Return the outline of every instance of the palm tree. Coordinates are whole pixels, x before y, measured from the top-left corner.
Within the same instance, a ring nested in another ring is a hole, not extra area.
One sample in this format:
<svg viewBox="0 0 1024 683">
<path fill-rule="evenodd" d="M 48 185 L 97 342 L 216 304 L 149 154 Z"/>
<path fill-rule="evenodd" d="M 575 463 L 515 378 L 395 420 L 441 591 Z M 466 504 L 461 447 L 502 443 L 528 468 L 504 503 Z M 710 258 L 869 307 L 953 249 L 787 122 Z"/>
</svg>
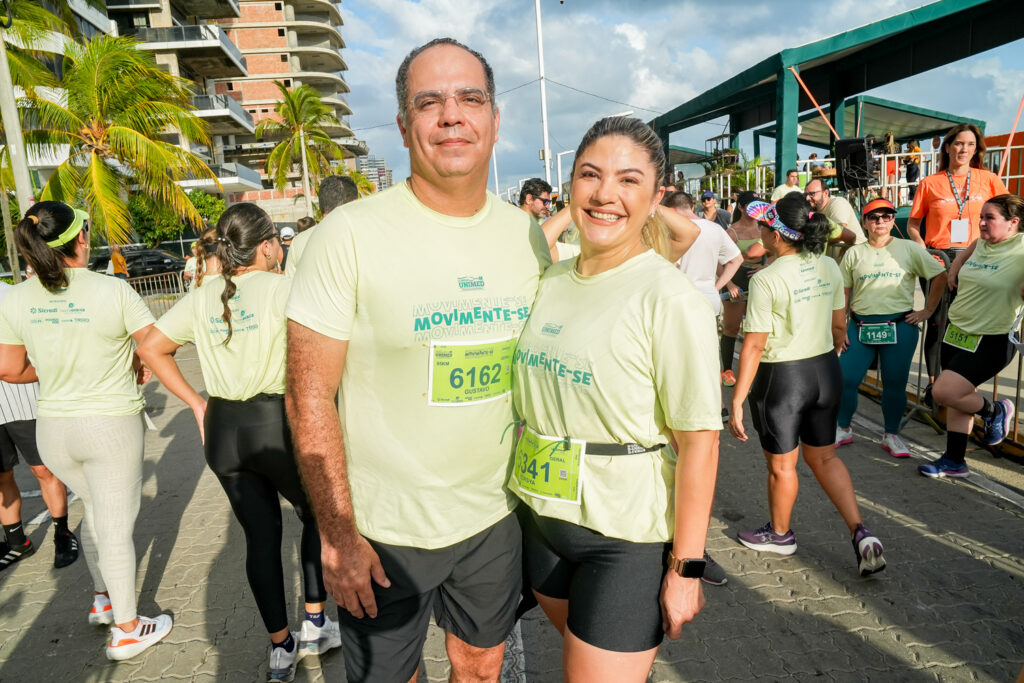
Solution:
<svg viewBox="0 0 1024 683">
<path fill-rule="evenodd" d="M 330 159 L 343 159 L 343 148 L 326 133 L 324 127 L 341 127 L 340 123 L 329 107 L 323 103 L 318 92 L 306 83 L 289 91 L 281 81 L 275 81 L 282 98 L 275 110 L 280 119 L 265 119 L 259 122 L 255 130 L 256 137 L 261 138 L 267 134 L 284 137 L 273 149 L 267 159 L 265 168 L 276 189 L 283 192 L 287 186 L 287 176 L 297 162 L 301 164 L 303 194 L 305 198 L 307 215 L 313 215 L 311 192 L 310 188 L 331 172 Z"/>
<path fill-rule="evenodd" d="M 196 177 L 216 179 L 200 157 L 160 138 L 171 130 L 190 142 L 209 143 L 207 124 L 192 113 L 190 82 L 160 70 L 152 54 L 137 49 L 134 39 L 99 35 L 82 45 L 71 43 L 66 46 L 59 96 L 51 99 L 29 94 L 25 99 L 25 141 L 32 148 L 42 151 L 55 145 L 69 145 L 68 158 L 53 172 L 39 198 L 86 202 L 94 230 L 105 235 L 109 243 L 127 243 L 131 230 L 127 201 L 129 190 L 143 193 L 189 223 L 201 224 L 202 218 L 176 181 Z"/>
<path fill-rule="evenodd" d="M 359 196 L 362 197 L 371 194 L 376 191 L 376 185 L 361 171 L 354 169 L 343 168 L 336 171 L 338 175 L 344 175 L 350 177 L 355 183 L 357 187 Z"/>
</svg>

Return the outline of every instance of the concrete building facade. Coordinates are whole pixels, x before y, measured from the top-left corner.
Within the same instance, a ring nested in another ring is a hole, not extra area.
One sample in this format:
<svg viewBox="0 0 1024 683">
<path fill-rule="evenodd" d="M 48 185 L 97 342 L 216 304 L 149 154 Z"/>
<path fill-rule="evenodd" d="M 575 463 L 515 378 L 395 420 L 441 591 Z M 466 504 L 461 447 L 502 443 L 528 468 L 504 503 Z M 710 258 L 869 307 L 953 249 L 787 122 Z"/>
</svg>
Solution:
<svg viewBox="0 0 1024 683">
<path fill-rule="evenodd" d="M 377 191 L 381 191 L 392 186 L 393 182 L 392 173 L 392 169 L 388 167 L 385 160 L 372 156 L 365 156 L 357 159 L 357 169 L 376 185 Z"/>
<path fill-rule="evenodd" d="M 343 74 L 348 68 L 341 54 L 345 46 L 341 33 L 343 20 L 336 4 L 325 0 L 240 0 L 237 15 L 218 18 L 218 27 L 240 51 L 247 64 L 246 73 L 217 78 L 213 87 L 217 95 L 232 98 L 256 122 L 273 115 L 280 96 L 274 81 L 280 81 L 290 89 L 305 83 L 315 88 L 341 123 L 327 131 L 345 150 L 345 158 L 341 163 L 355 169 L 355 158 L 368 154 L 366 144 L 354 138 L 348 119 L 351 112 L 347 99 L 349 89 Z M 280 139 L 257 139 L 251 131 L 234 133 L 222 142 L 224 159 L 258 170 L 263 178 L 262 187 L 235 192 L 228 197 L 229 202 L 256 201 L 279 222 L 291 222 L 305 214 L 304 203 L 299 197 L 303 191 L 299 169 L 289 175 L 289 186 L 282 192 L 273 188 L 264 171 L 266 157 Z"/>
</svg>

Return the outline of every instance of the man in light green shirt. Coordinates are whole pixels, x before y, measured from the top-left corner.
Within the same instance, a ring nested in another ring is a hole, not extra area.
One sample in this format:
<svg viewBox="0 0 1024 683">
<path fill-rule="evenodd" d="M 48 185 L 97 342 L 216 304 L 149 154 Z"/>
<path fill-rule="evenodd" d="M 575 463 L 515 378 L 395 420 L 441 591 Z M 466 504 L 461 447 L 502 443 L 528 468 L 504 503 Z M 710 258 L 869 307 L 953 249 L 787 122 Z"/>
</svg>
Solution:
<svg viewBox="0 0 1024 683">
<path fill-rule="evenodd" d="M 772 203 L 776 202 L 783 197 L 792 192 L 800 192 L 798 184 L 799 180 L 799 174 L 797 169 L 789 169 L 786 173 L 786 179 L 784 184 L 775 188 L 770 198 Z"/>
<path fill-rule="evenodd" d="M 839 196 L 830 196 L 828 188 L 821 179 L 813 179 L 805 185 L 804 193 L 813 210 L 824 214 L 833 223 L 850 232 L 850 234 L 836 239 L 849 243 L 849 236 L 854 238 L 854 243 L 859 244 L 865 242 L 867 238 L 856 212 L 848 200 Z M 830 241 L 838 241 L 830 237 Z"/>
<path fill-rule="evenodd" d="M 446 645 L 454 680 L 499 677 L 505 638 L 513 625 L 521 587 L 521 534 L 505 482 L 513 440 L 502 435 L 512 421 L 511 364 L 516 341 L 531 309 L 541 274 L 551 262 L 547 241 L 532 217 L 486 192 L 489 163 L 499 124 L 492 71 L 481 56 L 451 39 L 439 39 L 413 51 L 401 65 L 397 80 L 398 124 L 410 156 L 410 178 L 396 187 L 335 210 L 316 228 L 295 278 L 286 312 L 289 322 L 287 401 L 297 456 L 321 532 L 325 586 L 337 600 L 349 680 L 408 680 L 415 677 L 430 615 L 448 632 Z M 340 382 L 340 406 L 334 403 Z"/>
</svg>

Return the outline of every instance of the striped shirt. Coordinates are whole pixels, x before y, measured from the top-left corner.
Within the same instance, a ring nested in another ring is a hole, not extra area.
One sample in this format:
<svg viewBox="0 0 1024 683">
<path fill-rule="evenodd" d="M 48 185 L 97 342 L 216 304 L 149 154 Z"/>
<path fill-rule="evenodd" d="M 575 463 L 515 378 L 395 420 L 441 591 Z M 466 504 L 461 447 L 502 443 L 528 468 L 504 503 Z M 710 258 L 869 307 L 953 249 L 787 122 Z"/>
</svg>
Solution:
<svg viewBox="0 0 1024 683">
<path fill-rule="evenodd" d="M 40 389 L 38 382 L 27 384 L 10 384 L 6 382 L 0 381 L 0 424 L 17 421 L 28 420 L 35 420 L 37 416 L 37 402 L 39 397 Z M 0 302 L 13 287 L 0 281 Z"/>
</svg>

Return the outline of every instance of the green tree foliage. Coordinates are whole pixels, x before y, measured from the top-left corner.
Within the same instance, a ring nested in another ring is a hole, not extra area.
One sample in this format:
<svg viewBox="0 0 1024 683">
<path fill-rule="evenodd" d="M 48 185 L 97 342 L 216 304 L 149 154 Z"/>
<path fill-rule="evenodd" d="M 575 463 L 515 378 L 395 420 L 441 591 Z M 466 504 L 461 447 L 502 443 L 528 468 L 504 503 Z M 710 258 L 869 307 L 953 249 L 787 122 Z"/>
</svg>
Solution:
<svg viewBox="0 0 1024 683">
<path fill-rule="evenodd" d="M 371 194 L 376 191 L 376 185 L 362 172 L 356 169 L 342 168 L 336 169 L 336 174 L 350 177 L 355 183 L 357 187 L 360 198 L 361 197 Z"/>
<path fill-rule="evenodd" d="M 141 240 L 151 247 L 157 247 L 161 242 L 178 239 L 187 226 L 173 210 L 159 204 L 149 197 L 141 194 L 135 194 L 130 197 L 128 204 L 132 228 Z M 195 232 L 202 232 L 205 224 L 215 225 L 226 208 L 224 200 L 201 190 L 191 190 L 187 196 L 188 200 L 202 218 L 205 223 L 193 224 Z"/>
<path fill-rule="evenodd" d="M 332 172 L 330 160 L 343 158 L 343 148 L 330 137 L 325 128 L 342 126 L 329 107 L 323 103 L 318 91 L 305 83 L 289 91 L 281 81 L 274 81 L 282 96 L 275 110 L 279 118 L 262 120 L 257 125 L 255 133 L 258 138 L 279 136 L 284 137 L 273 149 L 267 159 L 265 169 L 277 190 L 284 191 L 288 183 L 287 175 L 297 166 L 301 170 L 303 150 L 304 146 L 308 171 L 302 171 L 303 193 L 308 196 L 311 188 L 318 186 L 320 181 Z"/>
<path fill-rule="evenodd" d="M 132 228 L 128 202 L 129 194 L 142 193 L 183 220 L 197 224 L 203 219 L 176 181 L 196 177 L 217 180 L 201 158 L 162 138 L 171 129 L 192 142 L 209 144 L 208 125 L 191 110 L 191 83 L 161 70 L 150 53 L 136 49 L 137 41 L 129 38 L 98 35 L 82 45 L 71 43 L 66 46 L 59 95 L 51 100 L 31 93 L 25 98 L 26 116 L 25 143 L 42 151 L 54 145 L 68 145 L 69 157 L 54 171 L 39 198 L 72 202 L 80 192 L 96 233 L 104 234 L 108 242 L 124 244 L 128 239 Z"/>
</svg>

